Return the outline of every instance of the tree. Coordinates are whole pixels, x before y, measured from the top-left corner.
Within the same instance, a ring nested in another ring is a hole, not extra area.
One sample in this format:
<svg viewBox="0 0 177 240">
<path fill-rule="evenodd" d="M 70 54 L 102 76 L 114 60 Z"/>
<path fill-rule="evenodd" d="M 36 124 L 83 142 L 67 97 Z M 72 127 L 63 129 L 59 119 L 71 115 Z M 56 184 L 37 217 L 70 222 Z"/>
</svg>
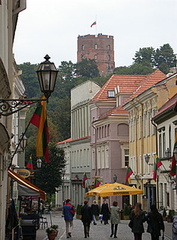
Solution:
<svg viewBox="0 0 177 240">
<path fill-rule="evenodd" d="M 123 75 L 146 75 L 151 73 L 155 70 L 151 67 L 149 67 L 145 65 L 141 64 L 136 64 L 136 63 L 128 67 L 119 67 L 114 69 L 114 74 Z"/>
<path fill-rule="evenodd" d="M 25 63 L 19 65 L 19 69 L 23 70 L 22 71 L 22 80 L 24 84 L 26 90 L 25 92 L 28 98 L 39 97 L 41 97 L 41 94 L 39 90 L 39 84 L 36 72 L 38 65 L 36 64 L 32 64 L 28 62 Z"/>
<path fill-rule="evenodd" d="M 156 67 L 157 67 L 162 71 L 165 73 L 168 73 L 170 68 L 175 66 L 175 56 L 173 50 L 169 44 L 164 44 L 164 45 L 159 48 L 159 50 L 157 47 L 156 52 L 154 58 L 155 59 L 155 63 Z"/>
<path fill-rule="evenodd" d="M 135 54 L 135 58 L 133 58 L 134 62 L 134 63 L 139 64 L 141 64 L 148 67 L 154 67 L 155 63 L 154 62 L 154 58 L 155 52 L 154 48 L 150 47 L 146 47 L 148 48 L 140 48 L 139 51 L 138 50 Z"/>
<path fill-rule="evenodd" d="M 57 188 L 62 185 L 62 170 L 65 166 L 65 159 L 64 150 L 59 148 L 57 148 L 56 144 L 52 143 L 49 145 L 49 149 L 50 163 L 48 163 L 42 162 L 42 166 L 40 170 L 36 172 L 35 173 L 35 182 L 36 186 L 37 186 L 48 194 L 49 198 L 49 202 L 51 200 L 51 196 L 55 193 Z"/>
<path fill-rule="evenodd" d="M 76 64 L 76 74 L 84 77 L 87 77 L 88 79 L 97 77 L 99 76 L 99 72 L 98 68 L 94 59 L 82 59 L 82 61 Z"/>
</svg>

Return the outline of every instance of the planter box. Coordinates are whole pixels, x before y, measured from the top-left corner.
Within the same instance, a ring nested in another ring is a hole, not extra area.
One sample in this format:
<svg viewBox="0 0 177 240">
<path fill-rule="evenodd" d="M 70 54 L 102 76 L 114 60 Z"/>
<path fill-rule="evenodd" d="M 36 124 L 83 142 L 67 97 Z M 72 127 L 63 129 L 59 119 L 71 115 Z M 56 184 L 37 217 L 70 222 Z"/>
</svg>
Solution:
<svg viewBox="0 0 177 240">
<path fill-rule="evenodd" d="M 123 217 L 124 220 L 129 220 L 131 218 L 129 216 L 125 215 Z"/>
</svg>

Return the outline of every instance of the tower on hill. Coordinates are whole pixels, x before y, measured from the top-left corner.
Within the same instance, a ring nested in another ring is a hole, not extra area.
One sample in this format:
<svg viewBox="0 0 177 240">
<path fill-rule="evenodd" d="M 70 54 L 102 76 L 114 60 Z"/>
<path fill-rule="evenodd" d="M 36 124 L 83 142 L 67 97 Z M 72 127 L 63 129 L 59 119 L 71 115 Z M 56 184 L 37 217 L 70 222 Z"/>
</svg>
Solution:
<svg viewBox="0 0 177 240">
<path fill-rule="evenodd" d="M 77 62 L 81 62 L 83 58 L 88 59 L 94 59 L 97 64 L 99 72 L 101 76 L 105 76 L 113 73 L 114 67 L 115 69 L 114 54 L 114 40 L 113 36 L 99 34 L 97 35 L 90 35 L 78 36 L 77 47 Z"/>
</svg>

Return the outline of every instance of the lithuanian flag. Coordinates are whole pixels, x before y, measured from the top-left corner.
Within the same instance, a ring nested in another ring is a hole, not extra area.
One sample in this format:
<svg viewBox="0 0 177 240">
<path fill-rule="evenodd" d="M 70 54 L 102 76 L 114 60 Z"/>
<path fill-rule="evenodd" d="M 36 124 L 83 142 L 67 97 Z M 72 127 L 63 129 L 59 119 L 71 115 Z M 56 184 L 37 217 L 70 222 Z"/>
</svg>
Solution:
<svg viewBox="0 0 177 240">
<path fill-rule="evenodd" d="M 157 170 L 162 164 L 161 160 L 159 159 L 161 158 L 156 157 L 156 161 L 155 161 L 154 165 L 153 178 L 155 182 L 157 178 Z"/>
<path fill-rule="evenodd" d="M 174 154 L 173 155 L 172 159 L 171 168 L 170 175 L 173 176 L 177 175 L 176 174 L 176 162 Z M 177 133 L 176 135 L 174 147 L 174 150 L 177 146 Z"/>
<path fill-rule="evenodd" d="M 37 141 L 36 144 L 36 156 L 39 157 L 44 157 L 44 161 L 48 163 L 49 161 L 49 152 L 48 147 L 49 137 L 47 121 L 46 106 L 46 101 L 41 101 L 37 107 L 30 121 L 30 123 L 31 123 L 37 127 L 38 127 Z M 44 95 L 41 99 L 45 99 Z"/>
<path fill-rule="evenodd" d="M 126 183 L 130 183 L 130 177 L 133 173 L 132 169 L 129 167 L 127 168 L 126 179 Z"/>
<path fill-rule="evenodd" d="M 30 156 L 29 160 L 26 161 L 26 166 L 29 170 L 33 170 L 32 156 Z"/>
</svg>

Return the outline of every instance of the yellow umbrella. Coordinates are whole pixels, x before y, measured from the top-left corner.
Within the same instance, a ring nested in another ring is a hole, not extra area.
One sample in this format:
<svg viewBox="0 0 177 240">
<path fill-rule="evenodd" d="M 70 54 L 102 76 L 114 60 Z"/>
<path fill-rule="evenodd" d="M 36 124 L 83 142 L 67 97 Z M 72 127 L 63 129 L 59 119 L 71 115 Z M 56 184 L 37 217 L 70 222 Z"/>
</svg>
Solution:
<svg viewBox="0 0 177 240">
<path fill-rule="evenodd" d="M 86 193 L 85 194 L 86 197 L 100 196 L 101 197 L 115 196 L 124 195 L 132 195 L 143 194 L 143 191 L 140 189 L 139 189 L 122 184 L 115 182 L 117 183 L 109 183 L 105 184 L 93 189 Z"/>
</svg>

